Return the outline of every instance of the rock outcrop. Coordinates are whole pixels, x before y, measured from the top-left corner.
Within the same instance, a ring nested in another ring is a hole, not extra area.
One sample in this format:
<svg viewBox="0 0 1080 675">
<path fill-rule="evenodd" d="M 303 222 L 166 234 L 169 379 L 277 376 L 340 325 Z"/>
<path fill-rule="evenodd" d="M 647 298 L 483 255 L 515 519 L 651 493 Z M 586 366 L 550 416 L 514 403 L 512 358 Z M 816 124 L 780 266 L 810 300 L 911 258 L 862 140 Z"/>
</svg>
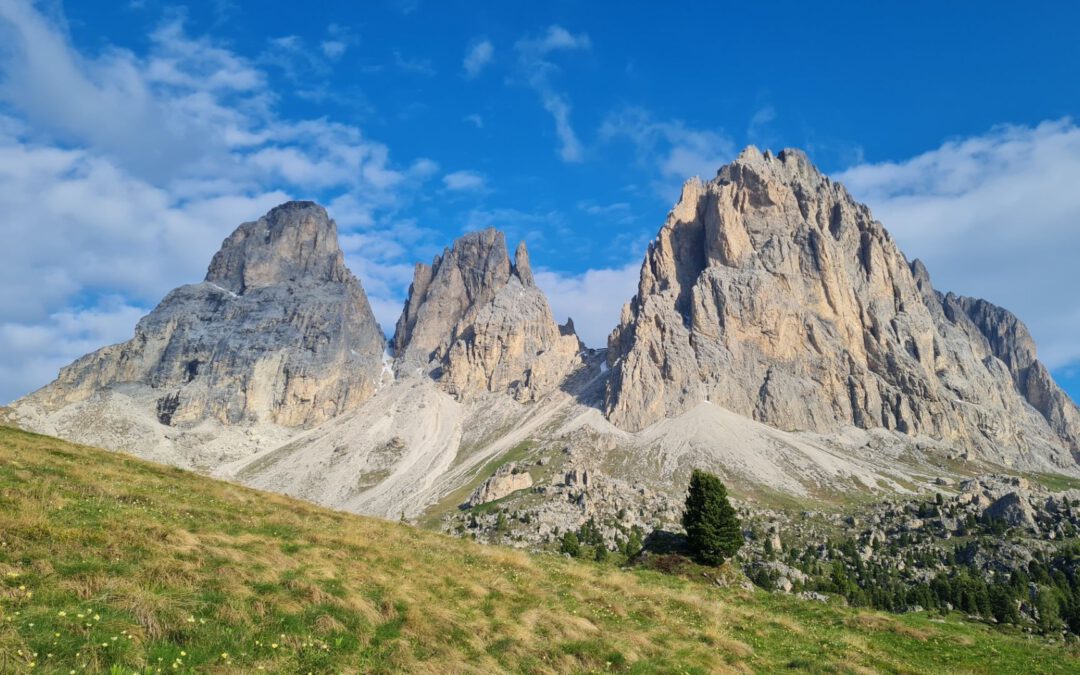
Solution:
<svg viewBox="0 0 1080 675">
<path fill-rule="evenodd" d="M 984 517 L 1002 520 L 1010 526 L 1016 527 L 1020 526 L 1035 527 L 1035 512 L 1026 497 L 1016 492 L 1011 492 L 994 501 L 984 512 Z"/>
<path fill-rule="evenodd" d="M 535 400 L 556 388 L 578 360 L 581 345 L 569 322 L 564 328 L 555 323 L 543 292 L 534 283 L 524 242 L 517 247 L 514 263 L 510 262 L 503 234 L 492 228 L 462 236 L 429 266 L 418 263 L 393 342 L 399 372 L 420 368 L 432 374 L 448 391 L 461 399 L 476 391 L 505 392 L 522 402 Z"/>
<path fill-rule="evenodd" d="M 172 290 L 155 309 L 138 323 L 133 340 L 98 350 L 63 368 L 55 382 L 17 403 L 16 407 L 52 410 L 112 391 L 140 389 L 152 392 L 156 416 L 161 425 L 185 427 L 210 419 L 226 426 L 265 421 L 287 427 L 311 426 L 357 406 L 374 393 L 381 371 L 384 340 L 358 279 L 345 267 L 335 225 L 322 207 L 310 202 L 290 202 L 277 207 L 258 220 L 242 224 L 226 240 L 211 262 L 204 282 Z"/>
<path fill-rule="evenodd" d="M 533 486 L 533 481 L 529 472 L 513 463 L 501 467 L 490 477 L 474 490 L 464 505 L 469 508 L 501 499 L 519 490 L 527 489 Z"/>
<path fill-rule="evenodd" d="M 800 151 L 786 150 L 775 156 L 750 147 L 711 181 L 690 180 L 655 241 L 648 248 L 636 296 L 624 308 L 620 323 L 609 338 L 608 362 L 612 372 L 605 398 L 605 412 L 616 425 L 634 431 L 708 401 L 781 429 L 827 432 L 846 426 L 886 429 L 935 437 L 1008 463 L 1029 452 L 1072 466 L 1080 431 L 1076 408 L 1054 384 L 1038 361 L 1026 329 L 1011 315 L 987 303 L 936 294 L 921 263 L 910 265 L 882 225 L 840 185 L 823 176 Z"/>
</svg>

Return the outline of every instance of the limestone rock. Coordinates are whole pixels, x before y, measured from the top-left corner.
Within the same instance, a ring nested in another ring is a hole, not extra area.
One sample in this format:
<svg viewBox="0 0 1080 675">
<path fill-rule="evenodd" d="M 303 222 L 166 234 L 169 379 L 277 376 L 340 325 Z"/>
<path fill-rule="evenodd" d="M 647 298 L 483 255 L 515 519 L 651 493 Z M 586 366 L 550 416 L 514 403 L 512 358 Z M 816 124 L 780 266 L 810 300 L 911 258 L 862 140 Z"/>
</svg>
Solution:
<svg viewBox="0 0 1080 675">
<path fill-rule="evenodd" d="M 1009 526 L 1035 526 L 1034 510 L 1025 498 L 1017 492 L 1011 492 L 995 500 L 990 506 L 985 509 L 984 515 L 990 518 L 1004 520 Z"/>
<path fill-rule="evenodd" d="M 516 491 L 532 487 L 533 481 L 528 471 L 521 469 L 515 464 L 511 463 L 501 467 L 490 477 L 483 482 L 470 496 L 466 503 L 469 508 L 500 499 Z"/>
<path fill-rule="evenodd" d="M 136 326 L 134 339 L 93 352 L 62 369 L 56 381 L 19 402 L 15 406 L 52 410 L 118 389 L 145 389 L 153 392 L 154 413 L 162 426 L 190 426 L 209 419 L 228 426 L 264 421 L 288 427 L 314 425 L 358 405 L 373 394 L 380 373 L 384 339 L 359 282 L 345 266 L 335 225 L 322 207 L 310 202 L 290 202 L 277 207 L 258 220 L 242 224 L 226 240 L 211 262 L 204 282 L 175 289 Z"/>
<path fill-rule="evenodd" d="M 518 246 L 513 264 L 509 259 L 503 234 L 493 228 L 464 235 L 430 265 L 417 265 L 405 307 L 397 324 L 394 345 L 399 370 L 425 369 L 459 399 L 479 391 L 504 392 L 521 401 L 533 401 L 556 388 L 576 363 L 581 346 L 570 325 L 561 327 L 554 321 L 543 293 L 534 283 L 524 242 Z"/>
<path fill-rule="evenodd" d="M 922 263 L 909 264 L 883 226 L 839 184 L 822 175 L 801 151 L 786 150 L 775 156 L 749 147 L 710 182 L 690 180 L 655 241 L 649 246 L 635 297 L 624 307 L 620 323 L 609 338 L 608 364 L 611 369 L 603 408 L 612 423 L 636 431 L 707 401 L 781 429 L 829 432 L 849 425 L 925 435 L 981 452 L 988 458 L 1008 464 L 1034 454 L 1051 464 L 1074 466 L 1080 414 L 1035 359 L 1034 345 L 1016 317 L 987 303 L 937 294 Z"/>
</svg>

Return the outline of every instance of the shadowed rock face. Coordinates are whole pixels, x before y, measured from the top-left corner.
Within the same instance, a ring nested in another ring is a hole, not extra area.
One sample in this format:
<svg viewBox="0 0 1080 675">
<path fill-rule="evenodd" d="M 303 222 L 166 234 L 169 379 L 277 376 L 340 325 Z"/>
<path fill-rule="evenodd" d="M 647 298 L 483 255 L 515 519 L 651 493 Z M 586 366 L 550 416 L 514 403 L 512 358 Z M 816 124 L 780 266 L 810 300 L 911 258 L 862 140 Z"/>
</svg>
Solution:
<svg viewBox="0 0 1080 675">
<path fill-rule="evenodd" d="M 133 340 L 91 353 L 63 369 L 56 381 L 27 398 L 51 410 L 111 389 L 142 385 L 159 392 L 155 413 L 162 424 L 182 427 L 208 418 L 231 426 L 260 420 L 293 427 L 316 424 L 359 404 L 373 393 L 379 377 L 384 340 L 359 281 L 344 265 L 335 225 L 322 207 L 310 202 L 289 202 L 273 209 L 259 220 L 243 224 L 227 238 L 211 263 L 204 282 L 175 289 L 137 325 Z"/>
<path fill-rule="evenodd" d="M 507 392 L 520 401 L 535 400 L 557 387 L 576 362 L 581 346 L 575 334 L 556 325 L 544 296 L 534 282 L 524 242 L 517 247 L 514 264 L 510 262 L 503 234 L 491 228 L 462 236 L 429 266 L 418 264 L 393 342 L 399 370 L 427 369 L 449 392 L 461 398 L 478 391 Z"/>
<path fill-rule="evenodd" d="M 1031 406 L 1035 408 L 1075 454 L 1080 455 L 1080 412 L 1070 399 L 1055 383 L 1045 366 L 1037 360 L 1035 343 L 1027 328 L 1017 317 L 1006 310 L 984 300 L 959 296 L 938 294 L 938 298 L 951 322 L 962 324 L 966 317 L 986 341 L 992 354 L 1007 366 L 1017 390 Z"/>
<path fill-rule="evenodd" d="M 830 431 L 846 425 L 879 427 L 940 438 L 1007 460 L 1017 452 L 1075 450 L 1080 433 L 1076 408 L 1045 374 L 1026 330 L 1014 316 L 982 301 L 937 295 L 921 262 L 910 266 L 882 225 L 840 185 L 823 176 L 800 151 L 785 150 L 775 157 L 750 147 L 708 183 L 691 179 L 646 256 L 636 297 L 624 307 L 620 323 L 610 336 L 608 360 L 612 369 L 604 411 L 620 427 L 636 430 L 707 400 L 780 429 Z"/>
</svg>

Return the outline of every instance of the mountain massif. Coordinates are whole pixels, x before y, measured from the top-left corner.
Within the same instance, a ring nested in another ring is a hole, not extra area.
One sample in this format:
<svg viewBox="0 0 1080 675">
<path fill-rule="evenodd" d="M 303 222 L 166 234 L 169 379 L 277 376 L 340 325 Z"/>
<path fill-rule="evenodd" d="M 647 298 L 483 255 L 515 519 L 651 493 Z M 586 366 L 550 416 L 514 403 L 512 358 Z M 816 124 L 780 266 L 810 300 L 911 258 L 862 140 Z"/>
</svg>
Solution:
<svg viewBox="0 0 1080 675">
<path fill-rule="evenodd" d="M 545 541 L 594 518 L 608 538 L 621 528 L 659 529 L 676 522 L 685 478 L 695 466 L 723 473 L 741 498 L 912 492 L 995 468 L 1080 475 L 1080 412 L 1039 363 L 1031 337 L 1017 317 L 985 301 L 939 293 L 920 261 L 908 262 L 881 223 L 797 150 L 771 155 L 750 147 L 708 182 L 692 179 L 646 254 L 637 293 L 625 307 L 605 350 L 586 349 L 568 322 L 559 326 L 533 276 L 524 242 L 511 258 L 503 235 L 495 229 L 468 233 L 416 273 L 389 344 L 373 316 L 359 281 L 345 268 L 334 222 L 313 202 L 290 202 L 237 229 L 214 257 L 204 282 L 175 289 L 138 325 L 133 340 L 91 353 L 62 370 L 57 381 L 13 404 L 10 416 L 26 428 L 141 455 L 357 512 L 427 522 L 450 530 L 463 527 L 464 509 L 493 501 L 512 506 L 528 526 L 522 541 Z"/>
<path fill-rule="evenodd" d="M 885 229 L 837 183 L 818 172 L 802 152 L 787 150 L 774 157 L 750 148 L 709 183 L 691 180 L 646 255 L 638 291 L 610 338 L 607 359 L 612 369 L 604 411 L 617 426 L 636 431 L 706 401 L 778 428 L 832 432 L 848 425 L 933 437 L 1007 464 L 1033 454 L 1067 467 L 1080 450 L 1080 417 L 1036 360 L 1031 336 L 1014 316 L 986 302 L 936 293 L 921 262 L 909 263 Z"/>
</svg>

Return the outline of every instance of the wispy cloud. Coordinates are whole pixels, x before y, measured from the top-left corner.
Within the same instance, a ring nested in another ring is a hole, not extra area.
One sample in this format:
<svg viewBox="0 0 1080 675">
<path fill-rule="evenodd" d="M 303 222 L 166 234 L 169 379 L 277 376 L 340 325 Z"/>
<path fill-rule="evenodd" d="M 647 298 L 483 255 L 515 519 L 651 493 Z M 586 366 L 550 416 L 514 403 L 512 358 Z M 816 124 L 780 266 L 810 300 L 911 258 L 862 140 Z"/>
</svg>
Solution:
<svg viewBox="0 0 1080 675">
<path fill-rule="evenodd" d="M 485 39 L 474 42 L 467 50 L 463 62 L 463 67 L 466 77 L 471 79 L 476 77 L 493 61 L 494 51 L 494 47 L 490 40 Z"/>
<path fill-rule="evenodd" d="M 607 117 L 600 129 L 600 139 L 607 141 L 627 139 L 634 145 L 640 163 L 659 177 L 654 183 L 654 187 L 663 198 L 669 199 L 677 193 L 677 185 L 688 178 L 695 176 L 711 178 L 721 166 L 736 155 L 736 146 L 732 139 L 721 131 L 693 128 L 680 120 L 657 121 L 645 108 L 629 107 L 615 112 Z"/>
<path fill-rule="evenodd" d="M 579 210 L 589 215 L 601 220 L 605 220 L 620 224 L 627 224 L 636 221 L 633 209 L 629 203 L 625 202 L 619 202 L 607 204 L 600 204 L 590 201 L 582 201 L 577 204 Z"/>
<path fill-rule="evenodd" d="M 393 53 L 394 64 L 397 69 L 402 72 L 430 77 L 434 76 L 437 72 L 431 61 L 427 59 L 406 57 L 402 55 L 400 51 L 396 50 Z"/>
<path fill-rule="evenodd" d="M 548 57 L 555 52 L 588 50 L 592 45 L 587 34 L 573 34 L 560 26 L 554 25 L 538 36 L 523 38 L 514 45 L 518 55 L 520 68 L 526 81 L 538 94 L 544 108 L 553 118 L 560 144 L 559 155 L 565 162 L 578 162 L 583 160 L 582 146 L 570 122 L 571 104 L 568 96 L 554 87 L 553 78 L 560 70 Z"/>
<path fill-rule="evenodd" d="M 442 180 L 444 185 L 447 190 L 456 191 L 483 191 L 487 186 L 485 175 L 475 171 L 465 170 L 460 170 L 444 175 Z"/>
<path fill-rule="evenodd" d="M 344 27 L 332 23 L 327 28 L 327 34 L 325 39 L 321 42 L 320 46 L 324 57 L 331 61 L 339 60 L 345 54 L 349 47 L 355 43 L 356 39 L 350 30 Z"/>
<path fill-rule="evenodd" d="M 985 298 L 1016 313 L 1030 328 L 1038 344 L 1041 357 L 1052 368 L 1080 360 L 1080 296 L 1067 290 L 1080 286 L 1076 255 L 1080 248 L 1080 147 L 1080 128 L 1066 118 L 1033 126 L 1001 126 L 979 136 L 953 141 L 908 160 L 856 165 L 836 175 L 857 198 L 868 203 L 908 256 L 924 259 L 937 289 Z"/>
<path fill-rule="evenodd" d="M 770 126 L 775 120 L 777 116 L 775 108 L 770 105 L 764 105 L 756 110 L 750 119 L 747 129 L 747 138 L 752 143 L 767 148 L 773 141 L 773 136 L 770 132 Z"/>
</svg>

